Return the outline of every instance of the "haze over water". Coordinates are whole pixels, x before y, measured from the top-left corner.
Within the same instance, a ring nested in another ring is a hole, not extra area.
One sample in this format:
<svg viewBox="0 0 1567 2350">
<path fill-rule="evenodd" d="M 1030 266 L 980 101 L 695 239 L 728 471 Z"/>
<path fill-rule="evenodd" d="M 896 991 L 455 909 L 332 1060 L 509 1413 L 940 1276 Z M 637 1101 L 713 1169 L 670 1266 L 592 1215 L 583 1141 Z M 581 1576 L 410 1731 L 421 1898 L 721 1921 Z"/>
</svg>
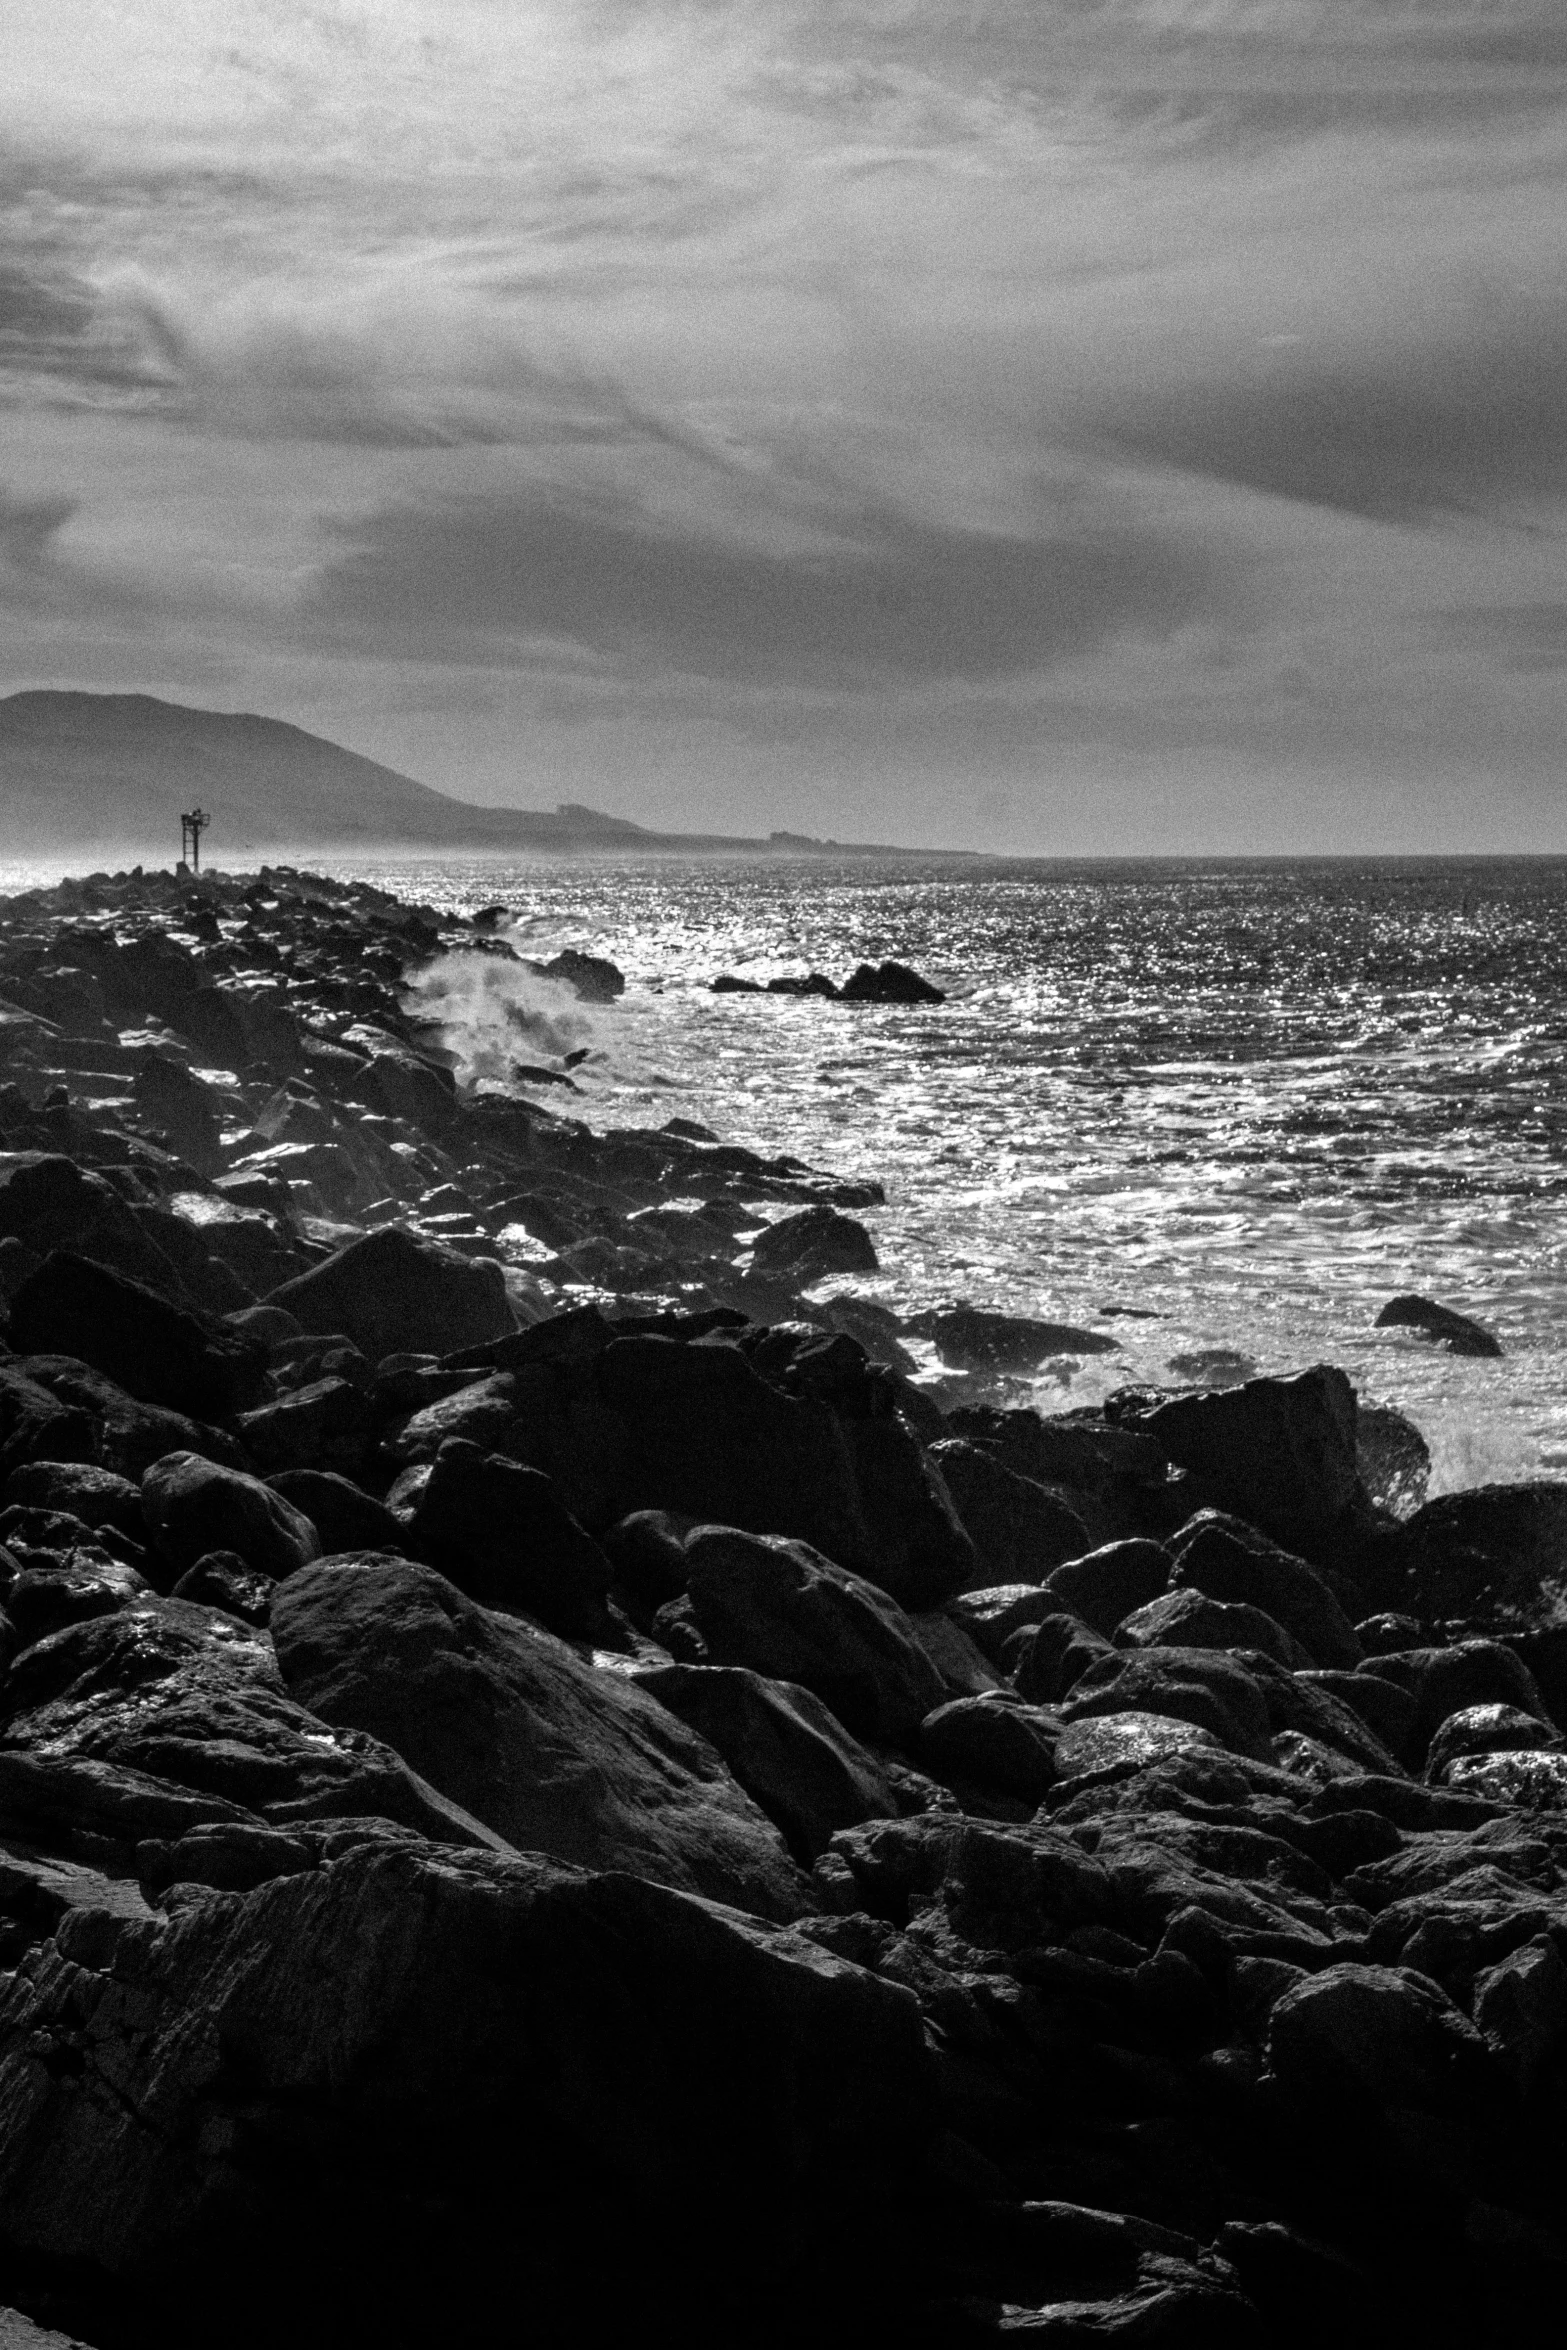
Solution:
<svg viewBox="0 0 1567 2350">
<path fill-rule="evenodd" d="M 871 1214 L 884 1273 L 858 1284 L 908 1308 L 949 1298 L 1094 1324 L 1118 1336 L 1120 1353 L 1045 1370 L 1034 1396 L 1046 1409 L 1092 1400 L 1133 1378 L 1172 1382 L 1171 1357 L 1223 1347 L 1272 1372 L 1326 1358 L 1347 1368 L 1364 1394 L 1403 1404 L 1432 1440 L 1438 1486 L 1567 1470 L 1567 1344 L 1567 860 L 1076 864 L 890 860 L 648 860 L 336 864 L 406 893 L 461 907 L 506 903 L 526 954 L 573 945 L 614 958 L 629 979 L 619 1004 L 593 1013 L 584 1098 L 541 1096 L 602 1126 L 696 1115 L 729 1139 L 886 1182 L 888 1206 Z M 720 970 L 760 979 L 889 956 L 910 962 L 951 992 L 941 1008 L 869 1008 L 709 993 Z M 1370 1327 L 1386 1298 L 1408 1288 L 1431 1294 L 1493 1327 L 1507 1351 L 1500 1363 L 1452 1358 L 1411 1334 Z M 548 1011 L 524 1059 L 552 1039 Z"/>
</svg>

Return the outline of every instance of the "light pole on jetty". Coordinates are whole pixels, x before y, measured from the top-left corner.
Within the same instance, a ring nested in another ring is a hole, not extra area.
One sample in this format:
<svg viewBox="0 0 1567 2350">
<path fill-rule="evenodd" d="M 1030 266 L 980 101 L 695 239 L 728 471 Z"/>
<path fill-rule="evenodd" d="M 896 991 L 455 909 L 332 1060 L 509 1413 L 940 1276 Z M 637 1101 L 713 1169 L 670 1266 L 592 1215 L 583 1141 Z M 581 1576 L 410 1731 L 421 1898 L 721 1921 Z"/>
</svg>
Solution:
<svg viewBox="0 0 1567 2350">
<path fill-rule="evenodd" d="M 182 865 L 188 861 L 194 874 L 199 874 L 199 845 L 201 832 L 211 823 L 210 813 L 201 810 L 198 805 L 191 812 L 180 817 L 182 831 L 181 858 Z"/>
</svg>

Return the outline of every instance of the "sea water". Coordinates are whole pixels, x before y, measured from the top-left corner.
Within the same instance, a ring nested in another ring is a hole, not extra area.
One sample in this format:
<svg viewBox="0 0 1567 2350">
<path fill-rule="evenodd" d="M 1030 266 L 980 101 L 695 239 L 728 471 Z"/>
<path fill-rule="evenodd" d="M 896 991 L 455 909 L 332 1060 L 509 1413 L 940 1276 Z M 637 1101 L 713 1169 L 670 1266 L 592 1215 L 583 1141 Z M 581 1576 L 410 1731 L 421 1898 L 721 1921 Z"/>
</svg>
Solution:
<svg viewBox="0 0 1567 2350">
<path fill-rule="evenodd" d="M 538 959 L 569 945 L 612 958 L 628 978 L 618 1003 L 589 1010 L 536 993 L 521 1013 L 518 1058 L 587 1047 L 575 1097 L 553 1088 L 537 1096 L 602 1128 L 694 1116 L 731 1140 L 885 1183 L 887 1206 L 867 1213 L 883 1269 L 852 1285 L 900 1308 L 957 1300 L 1091 1325 L 1119 1341 L 1115 1354 L 1046 1364 L 1031 1389 L 1044 1409 L 1092 1401 L 1121 1384 L 1341 1363 L 1364 1394 L 1408 1409 L 1433 1445 L 1436 1488 L 1567 1470 L 1567 860 L 1071 863 L 922 859 L 331 860 L 332 868 L 450 908 L 504 905 L 508 938 Z M 939 1007 L 871 1007 L 710 992 L 719 971 L 765 980 L 889 957 L 909 963 L 949 992 Z M 1388 1297 L 1419 1290 L 1479 1319 L 1502 1340 L 1501 1360 L 1454 1358 L 1413 1333 L 1373 1327 Z"/>
</svg>

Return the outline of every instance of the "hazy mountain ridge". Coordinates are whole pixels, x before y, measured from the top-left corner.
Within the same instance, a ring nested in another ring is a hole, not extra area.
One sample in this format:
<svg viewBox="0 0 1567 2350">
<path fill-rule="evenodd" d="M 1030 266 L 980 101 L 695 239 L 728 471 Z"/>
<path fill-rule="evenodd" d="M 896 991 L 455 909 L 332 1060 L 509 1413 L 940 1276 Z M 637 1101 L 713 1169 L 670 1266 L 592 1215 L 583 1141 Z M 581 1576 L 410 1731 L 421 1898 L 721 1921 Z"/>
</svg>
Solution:
<svg viewBox="0 0 1567 2350">
<path fill-rule="evenodd" d="M 206 711 L 142 695 L 40 689 L 0 698 L 0 799 L 12 854 L 110 843 L 162 863 L 178 849 L 180 815 L 198 802 L 214 816 L 209 848 L 215 862 L 242 850 L 364 845 L 499 850 L 602 848 L 776 850 L 796 853 L 860 846 L 779 833 L 766 840 L 703 834 L 664 834 L 571 802 L 549 812 L 471 805 L 287 722 L 255 714 Z"/>
</svg>

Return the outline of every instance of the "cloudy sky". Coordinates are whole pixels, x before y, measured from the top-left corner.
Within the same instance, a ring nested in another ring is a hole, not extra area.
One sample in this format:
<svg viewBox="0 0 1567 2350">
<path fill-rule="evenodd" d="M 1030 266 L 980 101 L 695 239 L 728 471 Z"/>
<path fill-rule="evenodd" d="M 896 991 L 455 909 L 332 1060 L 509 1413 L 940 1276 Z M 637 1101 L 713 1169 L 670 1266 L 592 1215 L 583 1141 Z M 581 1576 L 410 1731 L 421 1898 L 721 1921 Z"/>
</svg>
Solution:
<svg viewBox="0 0 1567 2350">
<path fill-rule="evenodd" d="M 1039 851 L 1567 848 L 1567 20 L 1561 0 L 212 0 L 6 0 L 0 122 L 0 691 L 42 683 L 136 690 L 292 718 L 465 797 L 537 806 L 578 798 L 660 826 L 771 829 Z"/>
</svg>

